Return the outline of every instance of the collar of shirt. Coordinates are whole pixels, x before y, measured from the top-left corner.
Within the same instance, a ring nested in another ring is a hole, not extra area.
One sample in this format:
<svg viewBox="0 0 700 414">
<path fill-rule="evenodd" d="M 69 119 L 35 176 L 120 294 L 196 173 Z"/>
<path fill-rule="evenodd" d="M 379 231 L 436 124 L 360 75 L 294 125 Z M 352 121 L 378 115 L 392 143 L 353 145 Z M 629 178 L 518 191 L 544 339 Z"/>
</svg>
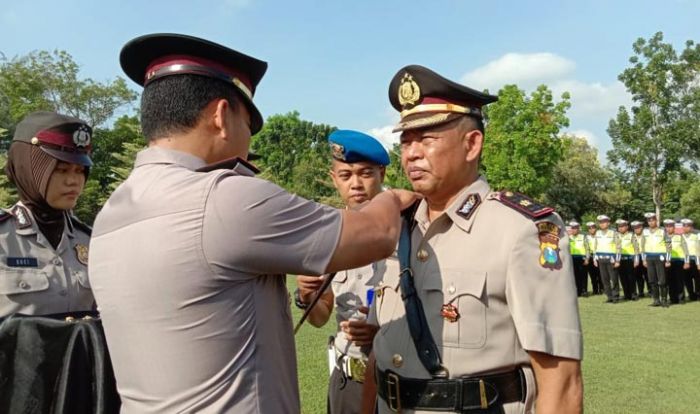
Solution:
<svg viewBox="0 0 700 414">
<path fill-rule="evenodd" d="M 205 161 L 191 154 L 175 150 L 162 148 L 153 146 L 141 151 L 137 154 L 134 166 L 134 169 L 144 165 L 155 164 L 174 164 L 182 166 L 190 170 L 195 170 L 206 165 Z"/>
<path fill-rule="evenodd" d="M 19 201 L 10 209 L 15 215 L 18 210 L 25 215 L 25 219 L 29 221 L 30 225 L 26 227 L 17 227 L 15 231 L 16 234 L 22 236 L 31 236 L 36 235 L 38 242 L 46 247 L 50 247 L 53 248 L 43 234 L 39 230 L 38 226 L 31 210 L 20 201 Z M 73 227 L 69 222 L 68 214 L 66 215 L 64 227 L 64 234 L 71 239 L 74 237 L 74 231 Z M 59 253 L 66 249 L 63 239 L 56 249 Z"/>
<path fill-rule="evenodd" d="M 460 228 L 464 231 L 469 232 L 480 207 L 484 202 L 490 190 L 490 186 L 483 176 L 479 176 L 477 180 L 464 188 L 460 192 L 453 202 L 447 207 L 444 213 Z M 420 203 L 415 215 L 416 220 L 423 230 L 427 229 L 430 224 L 428 216 L 428 211 L 427 200 L 423 199 Z M 478 194 L 480 198 L 479 204 L 473 207 L 474 211 L 466 218 L 457 213 L 461 208 L 465 202 L 467 197 L 474 193 Z"/>
</svg>

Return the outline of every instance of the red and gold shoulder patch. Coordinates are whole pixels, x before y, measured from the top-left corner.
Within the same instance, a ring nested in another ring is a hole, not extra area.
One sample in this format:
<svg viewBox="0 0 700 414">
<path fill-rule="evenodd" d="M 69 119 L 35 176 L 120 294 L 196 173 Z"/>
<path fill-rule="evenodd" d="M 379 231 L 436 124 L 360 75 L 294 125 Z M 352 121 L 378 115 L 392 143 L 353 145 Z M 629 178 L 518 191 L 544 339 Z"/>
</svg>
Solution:
<svg viewBox="0 0 700 414">
<path fill-rule="evenodd" d="M 536 220 L 547 216 L 554 212 L 554 208 L 546 206 L 523 194 L 509 191 L 502 191 L 498 193 L 497 192 L 494 198 L 509 207 L 517 211 L 527 217 L 533 220 Z"/>
</svg>

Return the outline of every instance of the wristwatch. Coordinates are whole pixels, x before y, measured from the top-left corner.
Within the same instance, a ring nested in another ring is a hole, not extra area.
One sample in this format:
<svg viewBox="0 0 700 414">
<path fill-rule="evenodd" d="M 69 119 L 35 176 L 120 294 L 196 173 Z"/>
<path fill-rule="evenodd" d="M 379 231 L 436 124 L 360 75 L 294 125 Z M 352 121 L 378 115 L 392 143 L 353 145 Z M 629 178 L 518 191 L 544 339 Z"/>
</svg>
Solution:
<svg viewBox="0 0 700 414">
<path fill-rule="evenodd" d="M 303 310 L 307 308 L 308 304 L 303 302 L 301 299 L 299 290 L 297 287 L 294 292 L 294 302 L 296 307 Z"/>
</svg>

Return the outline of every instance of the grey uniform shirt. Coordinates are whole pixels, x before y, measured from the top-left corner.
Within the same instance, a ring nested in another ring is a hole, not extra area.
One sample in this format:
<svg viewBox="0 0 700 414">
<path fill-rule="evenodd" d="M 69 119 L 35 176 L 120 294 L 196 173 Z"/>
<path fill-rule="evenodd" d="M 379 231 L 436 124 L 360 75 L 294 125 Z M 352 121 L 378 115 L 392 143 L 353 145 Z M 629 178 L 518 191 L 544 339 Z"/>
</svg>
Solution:
<svg viewBox="0 0 700 414">
<path fill-rule="evenodd" d="M 360 307 L 365 306 L 369 307 L 367 296 L 368 290 L 372 292 L 387 271 L 386 262 L 382 260 L 360 268 L 339 272 L 330 284 L 335 298 L 335 310 L 337 326 L 337 332 L 334 344 L 339 352 L 355 358 L 364 358 L 361 348 L 346 340 L 345 333 L 340 330 L 340 323 L 352 319 L 361 319 L 366 317 L 359 312 Z"/>
<path fill-rule="evenodd" d="M 34 315 L 41 315 L 79 311 L 87 311 L 93 308 L 94 300 L 88 277 L 88 255 L 89 235 L 67 221 L 61 241 L 55 250 L 40 231 L 30 210 L 20 202 L 3 213 L 0 229 L 0 318 L 15 313 Z"/>
<path fill-rule="evenodd" d="M 320 274 L 324 271 L 335 249 L 341 230 L 340 211 L 293 196 L 272 183 L 253 177 L 249 170 L 217 170 L 207 173 L 193 171 L 205 164 L 202 160 L 185 153 L 153 147 L 139 153 L 132 174 L 112 195 L 96 219 L 91 247 L 91 281 L 102 317 L 122 403 L 122 413 L 296 413 L 300 410 L 289 296 L 282 273 Z"/>
<path fill-rule="evenodd" d="M 568 240 L 562 220 L 554 214 L 535 221 L 497 200 L 484 179 L 480 178 L 461 193 L 445 213 L 432 222 L 428 221 L 426 201 L 422 201 L 415 215 L 417 223 L 412 234 L 411 262 L 417 291 L 422 303 L 429 326 L 451 378 L 509 371 L 524 365 L 528 388 L 526 404 L 518 402 L 507 404 L 505 413 L 528 412 L 533 409 L 536 387 L 527 351 L 537 351 L 557 356 L 576 359 L 582 359 L 582 336 Z M 398 264 L 394 256 L 386 260 L 389 270 L 377 289 L 375 301 L 376 318 L 380 327 L 373 344 L 378 369 L 389 369 L 406 378 L 431 378 L 418 358 L 410 333 L 400 292 Z M 543 246 L 539 223 L 550 229 L 557 229 L 559 268 L 548 268 L 542 263 Z M 466 215 L 457 214 L 472 194 L 478 194 L 481 202 Z M 453 305 L 461 316 L 453 323 L 441 315 L 442 305 Z M 379 398 L 379 413 L 390 413 L 389 407 Z"/>
</svg>

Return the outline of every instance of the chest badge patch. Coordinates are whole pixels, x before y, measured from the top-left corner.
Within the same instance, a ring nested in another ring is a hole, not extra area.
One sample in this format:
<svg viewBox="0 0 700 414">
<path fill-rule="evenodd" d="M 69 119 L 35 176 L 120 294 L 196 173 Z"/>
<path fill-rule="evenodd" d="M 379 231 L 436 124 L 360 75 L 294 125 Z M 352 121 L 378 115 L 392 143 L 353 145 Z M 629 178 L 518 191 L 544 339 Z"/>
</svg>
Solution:
<svg viewBox="0 0 700 414">
<path fill-rule="evenodd" d="M 459 311 L 455 305 L 450 303 L 442 305 L 441 312 L 441 316 L 446 320 L 452 323 L 456 322 L 460 317 Z"/>
<path fill-rule="evenodd" d="M 79 262 L 86 266 L 88 265 L 88 246 L 83 244 L 76 244 L 75 247 L 76 255 Z"/>
<path fill-rule="evenodd" d="M 560 255 L 559 244 L 559 235 L 561 230 L 559 226 L 551 222 L 544 221 L 536 224 L 537 226 L 540 244 L 540 253 L 539 262 L 542 267 L 550 269 L 560 269 L 562 265 Z"/>
<path fill-rule="evenodd" d="M 481 202 L 481 196 L 477 193 L 473 193 L 468 195 L 465 201 L 462 205 L 457 212 L 457 214 L 468 220 L 472 216 L 474 212 Z"/>
</svg>

